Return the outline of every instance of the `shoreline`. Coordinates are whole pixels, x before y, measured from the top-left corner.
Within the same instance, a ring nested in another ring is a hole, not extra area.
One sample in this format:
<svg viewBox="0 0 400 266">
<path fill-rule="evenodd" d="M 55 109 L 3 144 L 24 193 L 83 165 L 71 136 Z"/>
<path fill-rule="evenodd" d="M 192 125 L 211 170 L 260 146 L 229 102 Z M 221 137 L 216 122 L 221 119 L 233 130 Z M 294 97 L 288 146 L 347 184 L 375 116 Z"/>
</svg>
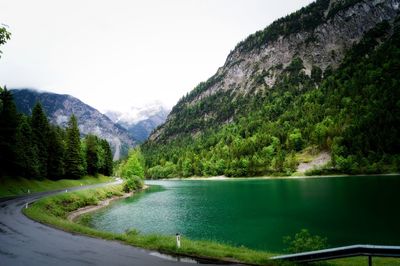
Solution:
<svg viewBox="0 0 400 266">
<path fill-rule="evenodd" d="M 348 177 L 358 177 L 381 176 L 400 176 L 400 173 L 389 173 L 385 174 L 360 174 L 354 175 L 346 174 L 324 175 L 313 175 L 309 176 L 303 175 L 281 176 L 270 176 L 248 177 L 229 177 L 223 176 L 201 177 L 194 176 L 192 177 L 176 177 L 172 178 L 152 179 L 146 179 L 146 181 L 183 181 L 188 180 L 217 181 L 240 180 L 259 180 L 286 179 L 302 179 L 325 178 Z"/>
<path fill-rule="evenodd" d="M 96 211 L 102 208 L 109 206 L 111 202 L 121 199 L 124 199 L 133 196 L 135 193 L 140 192 L 144 190 L 149 188 L 149 186 L 145 185 L 139 190 L 134 191 L 127 193 L 122 194 L 124 195 L 119 196 L 115 196 L 111 197 L 99 202 L 97 205 L 91 205 L 83 207 L 69 213 L 67 217 L 67 220 L 72 222 L 76 222 L 76 221 L 81 215 Z"/>
<path fill-rule="evenodd" d="M 104 200 L 100 200 L 99 194 L 94 191 L 89 193 L 90 197 L 97 197 L 99 203 L 96 205 L 87 206 L 71 212 L 66 212 L 67 216 L 55 210 L 58 205 L 62 209 L 68 208 L 62 204 L 62 200 L 58 201 L 57 200 L 48 202 L 45 200 L 52 197 L 60 199 L 63 199 L 63 195 L 56 194 L 49 197 L 44 197 L 38 200 L 28 208 L 22 208 L 22 212 L 29 218 L 40 223 L 51 227 L 60 230 L 74 234 L 82 235 L 105 240 L 116 241 L 123 244 L 146 250 L 152 253 L 167 256 L 174 260 L 191 259 L 200 262 L 223 264 L 240 263 L 244 265 L 269 265 L 269 258 L 278 254 L 265 251 L 254 250 L 243 247 L 239 247 L 208 240 L 192 240 L 182 236 L 182 246 L 179 250 L 175 245 L 176 238 L 175 235 L 148 235 L 144 234 L 132 235 L 125 233 L 114 233 L 95 229 L 75 222 L 68 219 L 75 212 L 74 219 L 78 218 L 81 214 L 90 212 L 109 205 L 112 201 L 128 197 L 150 187 L 146 185 L 141 189 L 128 193 L 124 194 L 108 198 L 100 197 Z M 78 195 L 77 201 L 85 202 L 85 195 Z M 50 209 L 48 204 L 54 207 Z M 117 192 L 116 190 L 111 192 Z"/>
</svg>

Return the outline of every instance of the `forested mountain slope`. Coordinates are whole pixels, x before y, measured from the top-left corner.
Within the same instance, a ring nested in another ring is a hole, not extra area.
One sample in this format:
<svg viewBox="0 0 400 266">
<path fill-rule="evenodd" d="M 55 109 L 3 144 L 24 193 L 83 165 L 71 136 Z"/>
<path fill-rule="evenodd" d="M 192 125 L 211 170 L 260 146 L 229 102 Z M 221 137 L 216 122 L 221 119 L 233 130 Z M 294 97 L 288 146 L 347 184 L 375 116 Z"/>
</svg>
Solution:
<svg viewBox="0 0 400 266">
<path fill-rule="evenodd" d="M 278 20 L 263 30 L 249 36 L 230 53 L 224 66 L 219 69 L 215 75 L 181 99 L 173 109 L 165 124 L 158 128 L 143 147 L 148 169 L 147 176 L 154 177 L 205 175 L 252 176 L 278 173 L 289 174 L 296 170 L 302 152 L 327 150 L 333 155 L 329 171 L 352 173 L 373 173 L 399 170 L 399 135 L 400 109 L 399 84 L 400 80 L 399 33 L 399 0 L 354 1 L 337 1 L 319 0 L 293 14 Z"/>
</svg>

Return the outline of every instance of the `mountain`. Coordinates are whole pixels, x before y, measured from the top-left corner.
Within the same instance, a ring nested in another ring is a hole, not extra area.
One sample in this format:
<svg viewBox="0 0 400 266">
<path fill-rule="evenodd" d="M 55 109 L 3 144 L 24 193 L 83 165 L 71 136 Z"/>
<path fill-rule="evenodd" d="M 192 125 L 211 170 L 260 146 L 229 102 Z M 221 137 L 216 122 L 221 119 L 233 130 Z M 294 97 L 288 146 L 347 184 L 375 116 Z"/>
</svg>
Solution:
<svg viewBox="0 0 400 266">
<path fill-rule="evenodd" d="M 332 157 L 324 171 L 356 173 L 397 171 L 400 144 L 396 136 L 399 132 L 399 90 L 394 84 L 399 81 L 398 70 L 398 19 L 400 0 L 317 0 L 306 7 L 274 22 L 266 28 L 251 35 L 239 44 L 229 54 L 224 65 L 207 81 L 202 82 L 174 106 L 165 123 L 157 128 L 143 147 L 145 156 L 148 176 L 157 177 L 208 175 L 249 176 L 271 174 L 289 174 L 297 170 L 297 165 L 326 150 Z"/>
<path fill-rule="evenodd" d="M 74 113 L 78 120 L 78 124 L 81 134 L 84 135 L 91 133 L 107 140 L 111 145 L 113 152 L 113 159 L 117 160 L 122 156 L 127 154 L 129 147 L 133 147 L 137 142 L 133 139 L 132 139 L 126 129 L 114 123 L 107 117 L 94 108 L 84 103 L 78 99 L 69 95 L 51 93 L 47 92 L 41 92 L 29 89 L 11 89 L 18 111 L 30 115 L 36 102 L 41 102 L 42 105 L 51 123 L 66 127 L 70 116 Z"/>
<path fill-rule="evenodd" d="M 150 134 L 156 127 L 165 122 L 170 110 L 158 102 L 156 102 L 140 107 L 133 107 L 126 112 L 106 111 L 105 115 L 109 117 L 113 122 L 118 124 L 128 130 L 131 137 L 139 142 L 142 142 L 146 140 Z"/>
</svg>

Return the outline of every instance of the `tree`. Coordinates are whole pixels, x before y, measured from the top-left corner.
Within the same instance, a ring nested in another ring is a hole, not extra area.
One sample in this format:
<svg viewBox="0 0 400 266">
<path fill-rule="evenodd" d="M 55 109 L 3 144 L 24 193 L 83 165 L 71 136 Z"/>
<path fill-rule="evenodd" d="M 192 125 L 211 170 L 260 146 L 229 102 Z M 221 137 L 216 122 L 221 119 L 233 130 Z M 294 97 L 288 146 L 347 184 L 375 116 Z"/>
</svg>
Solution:
<svg viewBox="0 0 400 266">
<path fill-rule="evenodd" d="M 126 178 L 135 177 L 135 176 L 143 179 L 144 177 L 144 163 L 143 158 L 139 149 L 135 149 L 130 151 L 129 156 L 127 161 L 122 168 L 121 175 L 121 177 Z"/>
<path fill-rule="evenodd" d="M 7 31 L 8 30 L 4 27 L 0 27 L 0 46 L 6 43 L 10 38 L 11 37 L 11 33 Z M 2 53 L 2 52 L 0 49 L 0 58 Z"/>
<path fill-rule="evenodd" d="M 7 175 L 11 175 L 15 173 L 15 150 L 16 134 L 18 123 L 18 116 L 15 104 L 11 92 L 4 88 L 0 93 L 0 154 L 0 176 Z"/>
<path fill-rule="evenodd" d="M 302 136 L 302 135 L 299 129 L 295 129 L 293 132 L 288 135 L 287 142 L 287 146 L 289 150 L 301 151 L 303 143 Z"/>
<path fill-rule="evenodd" d="M 192 164 L 191 160 L 189 158 L 185 158 L 182 164 L 182 176 L 184 177 L 188 177 L 193 175 Z"/>
<path fill-rule="evenodd" d="M 27 178 L 35 178 L 39 177 L 39 163 L 37 147 L 33 142 L 33 136 L 30 124 L 27 117 L 21 115 L 19 122 L 16 135 L 16 155 L 17 175 Z"/>
<path fill-rule="evenodd" d="M 90 134 L 85 137 L 85 142 L 86 152 L 85 152 L 87 168 L 87 173 L 90 175 L 95 175 L 98 173 L 99 169 L 99 154 L 98 139 L 95 135 Z"/>
<path fill-rule="evenodd" d="M 42 178 L 48 178 L 47 171 L 49 154 L 48 153 L 49 141 L 48 143 L 49 137 L 49 130 L 50 128 L 49 123 L 40 103 L 38 101 L 34 107 L 32 113 L 31 125 L 32 129 L 32 137 L 34 145 L 37 147 L 38 154 L 39 170 L 39 176 Z"/>
<path fill-rule="evenodd" d="M 48 138 L 48 178 L 53 179 L 60 179 L 64 177 L 65 171 L 64 166 L 65 146 L 64 139 L 63 134 L 64 136 L 64 130 L 57 126 L 50 126 Z"/>
<path fill-rule="evenodd" d="M 317 66 L 313 66 L 311 72 L 311 78 L 314 82 L 318 84 L 319 83 L 321 82 L 322 78 L 322 72 L 321 68 L 320 68 Z"/>
<path fill-rule="evenodd" d="M 111 176 L 112 175 L 113 167 L 113 160 L 111 148 L 107 140 L 104 139 L 100 141 L 100 144 L 104 152 L 103 156 L 103 164 L 100 170 L 101 173 L 107 176 Z"/>
<path fill-rule="evenodd" d="M 139 149 L 135 149 L 130 151 L 128 159 L 123 165 L 121 168 L 121 177 L 125 179 L 124 187 L 124 191 L 128 192 L 141 187 L 143 186 L 144 172 L 144 160 Z"/>
<path fill-rule="evenodd" d="M 84 174 L 83 163 L 83 159 L 81 156 L 81 150 L 80 133 L 78 127 L 77 120 L 75 116 L 76 115 L 72 115 L 68 123 L 68 126 L 66 130 L 66 144 L 65 167 L 65 173 L 67 178 L 71 178 L 76 179 L 80 178 Z"/>
</svg>

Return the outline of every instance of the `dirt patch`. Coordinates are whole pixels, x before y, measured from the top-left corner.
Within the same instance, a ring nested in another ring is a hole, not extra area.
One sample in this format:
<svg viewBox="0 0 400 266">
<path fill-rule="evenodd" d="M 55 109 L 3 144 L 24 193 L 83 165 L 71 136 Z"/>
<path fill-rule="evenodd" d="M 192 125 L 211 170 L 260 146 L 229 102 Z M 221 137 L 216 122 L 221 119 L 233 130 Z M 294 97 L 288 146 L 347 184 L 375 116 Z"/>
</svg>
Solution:
<svg viewBox="0 0 400 266">
<path fill-rule="evenodd" d="M 121 196 L 114 196 L 110 198 L 108 198 L 100 202 L 96 205 L 91 205 L 80 208 L 68 214 L 67 219 L 70 221 L 74 221 L 80 216 L 87 213 L 92 212 L 104 207 L 108 206 L 111 202 L 116 200 L 121 199 L 127 198 L 133 195 L 136 192 L 129 192 L 131 193 L 126 193 Z M 140 191 L 148 188 L 149 187 L 145 185 Z"/>
<path fill-rule="evenodd" d="M 328 152 L 324 151 L 325 152 L 322 152 L 315 158 L 310 162 L 305 163 L 307 162 L 300 163 L 297 169 L 297 172 L 303 173 L 314 168 L 317 168 L 322 166 L 326 164 L 331 161 L 331 156 Z"/>
</svg>

